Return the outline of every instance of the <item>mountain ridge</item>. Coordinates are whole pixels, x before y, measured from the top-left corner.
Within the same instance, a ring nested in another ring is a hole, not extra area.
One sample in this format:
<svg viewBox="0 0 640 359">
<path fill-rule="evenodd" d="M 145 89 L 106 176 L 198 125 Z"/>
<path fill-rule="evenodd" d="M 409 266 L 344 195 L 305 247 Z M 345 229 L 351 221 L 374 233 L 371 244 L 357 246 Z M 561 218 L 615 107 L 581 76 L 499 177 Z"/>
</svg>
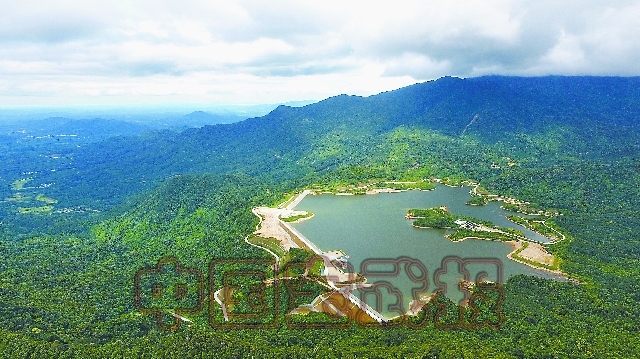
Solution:
<svg viewBox="0 0 640 359">
<path fill-rule="evenodd" d="M 462 139 L 455 145 L 461 147 L 464 141 L 475 144 L 469 151 L 478 152 L 475 156 L 491 165 L 491 156 L 481 155 L 488 145 L 498 148 L 502 157 L 518 157 L 518 153 L 551 163 L 560 159 L 606 159 L 612 156 L 634 156 L 640 148 L 638 132 L 640 127 L 640 78 L 592 77 L 551 77 L 529 78 L 490 76 L 464 79 L 449 77 L 417 84 L 367 97 L 339 95 L 302 107 L 279 106 L 265 116 L 250 118 L 240 122 L 186 129 L 182 132 L 160 131 L 137 137 L 118 138 L 77 149 L 71 156 L 73 161 L 43 176 L 45 180 L 58 183 L 65 192 L 74 187 L 96 193 L 95 188 L 113 187 L 118 189 L 108 195 L 110 203 L 117 203 L 122 196 L 134 194 L 164 178 L 183 173 L 245 173 L 251 175 L 269 174 L 284 180 L 296 177 L 321 176 L 345 166 L 382 166 L 390 160 L 385 147 L 409 140 L 395 137 L 431 133 L 442 137 L 439 142 Z M 428 161 L 427 153 L 416 153 L 410 149 L 422 146 L 425 151 L 445 151 L 429 147 L 425 142 L 411 140 L 403 154 L 394 155 L 406 159 L 406 168 Z M 577 101 L 578 98 L 594 98 L 594 101 Z"/>
</svg>

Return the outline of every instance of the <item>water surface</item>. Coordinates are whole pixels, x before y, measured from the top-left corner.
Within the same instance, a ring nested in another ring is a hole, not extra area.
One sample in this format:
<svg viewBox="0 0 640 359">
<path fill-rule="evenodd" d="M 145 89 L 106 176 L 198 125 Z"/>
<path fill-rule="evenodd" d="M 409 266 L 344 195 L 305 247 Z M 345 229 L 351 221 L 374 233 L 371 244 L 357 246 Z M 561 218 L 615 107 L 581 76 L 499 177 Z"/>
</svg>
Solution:
<svg viewBox="0 0 640 359">
<path fill-rule="evenodd" d="M 472 281 L 481 272 L 486 272 L 487 279 L 498 281 L 498 272 L 502 271 L 504 280 L 513 275 L 520 274 L 533 275 L 548 278 L 555 278 L 553 274 L 526 266 L 508 259 L 506 255 L 513 250 L 511 246 L 502 242 L 479 240 L 466 240 L 462 242 L 452 242 L 443 237 L 445 230 L 414 228 L 405 216 L 408 209 L 447 206 L 451 213 L 470 216 L 491 221 L 497 225 L 521 230 L 529 238 L 547 242 L 548 239 L 507 220 L 504 216 L 513 213 L 500 209 L 498 202 L 491 202 L 485 206 L 469 206 L 465 204 L 470 197 L 468 188 L 456 188 L 440 185 L 433 191 L 409 191 L 398 193 L 381 193 L 376 195 L 338 196 L 327 194 L 307 196 L 295 209 L 314 212 L 315 218 L 293 225 L 323 251 L 341 249 L 349 256 L 349 262 L 357 272 L 362 273 L 363 261 L 374 259 L 392 259 L 407 257 L 418 260 L 428 271 L 429 293 L 437 289 L 438 285 L 447 284 L 447 295 L 453 299 L 461 299 L 462 293 L 456 293 L 455 287 L 466 269 Z M 411 289 L 421 287 L 422 283 L 409 280 L 404 263 L 399 276 L 367 276 L 370 282 L 387 281 L 402 291 L 405 310 L 412 296 Z M 370 271 L 388 271 L 394 269 L 390 263 L 369 266 Z M 497 259 L 500 264 L 480 263 L 482 259 Z M 417 277 L 420 271 L 415 265 L 412 270 Z M 437 278 L 433 277 L 439 269 L 442 274 Z M 462 260 L 466 261 L 460 269 L 458 263 Z M 383 314 L 390 313 L 382 309 Z"/>
</svg>

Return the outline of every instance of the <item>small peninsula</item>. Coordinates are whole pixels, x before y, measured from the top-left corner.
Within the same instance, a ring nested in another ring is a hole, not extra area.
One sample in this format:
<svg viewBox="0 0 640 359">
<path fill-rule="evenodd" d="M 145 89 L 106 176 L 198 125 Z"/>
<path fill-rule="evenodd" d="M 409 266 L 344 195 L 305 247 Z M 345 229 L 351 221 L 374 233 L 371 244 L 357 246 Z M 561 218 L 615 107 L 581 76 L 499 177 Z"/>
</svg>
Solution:
<svg viewBox="0 0 640 359">
<path fill-rule="evenodd" d="M 520 231 L 516 229 L 499 227 L 488 221 L 466 216 L 451 214 L 445 206 L 425 209 L 409 209 L 405 218 L 414 220 L 412 225 L 417 228 L 448 229 L 456 231 L 443 236 L 454 242 L 470 239 L 491 240 L 498 240 L 512 245 L 515 249 L 508 255 L 510 259 L 532 267 L 557 273 L 561 273 L 558 269 L 558 259 L 551 254 L 539 243 L 528 238 Z M 531 229 L 544 236 L 548 236 L 552 240 L 551 245 L 566 238 L 554 224 L 547 225 L 544 221 L 530 219 L 518 216 L 508 216 L 509 220 L 526 228 Z"/>
</svg>

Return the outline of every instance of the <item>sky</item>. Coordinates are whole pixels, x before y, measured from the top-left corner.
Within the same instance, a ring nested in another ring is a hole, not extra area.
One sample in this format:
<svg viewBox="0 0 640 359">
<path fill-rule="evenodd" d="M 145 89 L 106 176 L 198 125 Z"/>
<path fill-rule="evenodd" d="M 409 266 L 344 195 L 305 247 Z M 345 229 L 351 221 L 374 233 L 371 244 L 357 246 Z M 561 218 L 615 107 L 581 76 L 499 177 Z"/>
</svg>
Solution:
<svg viewBox="0 0 640 359">
<path fill-rule="evenodd" d="M 487 75 L 541 76 L 546 75 L 597 75 L 640 76 L 640 1 L 545 0 L 417 1 L 259 1 L 91 0 L 0 0 L 0 108 L 35 106 L 206 104 L 261 104 L 320 99 L 340 94 L 369 95 L 445 76 L 472 77 Z"/>
</svg>

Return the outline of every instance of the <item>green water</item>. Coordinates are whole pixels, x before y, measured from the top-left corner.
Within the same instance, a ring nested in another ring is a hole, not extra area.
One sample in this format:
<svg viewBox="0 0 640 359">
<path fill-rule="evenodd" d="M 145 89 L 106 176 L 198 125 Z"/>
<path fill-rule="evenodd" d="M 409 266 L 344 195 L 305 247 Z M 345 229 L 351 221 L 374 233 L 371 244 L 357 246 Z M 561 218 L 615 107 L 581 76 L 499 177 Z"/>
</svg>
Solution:
<svg viewBox="0 0 640 359">
<path fill-rule="evenodd" d="M 468 271 L 468 279 L 473 281 L 479 273 L 484 272 L 487 279 L 498 282 L 500 271 L 505 281 L 511 275 L 522 274 L 551 278 L 555 275 L 523 265 L 508 259 L 507 255 L 513 248 L 505 243 L 480 240 L 466 240 L 462 242 L 452 242 L 443 237 L 445 230 L 414 228 L 405 216 L 408 209 L 447 206 L 451 213 L 471 216 L 491 221 L 499 226 L 516 228 L 524 232 L 527 237 L 541 241 L 549 240 L 509 221 L 504 216 L 512 213 L 499 209 L 500 203 L 492 202 L 485 206 L 466 206 L 466 202 L 470 197 L 468 188 L 455 188 L 439 185 L 435 191 L 410 191 L 398 193 L 381 193 L 376 195 L 338 196 L 328 194 L 307 196 L 295 209 L 314 212 L 315 218 L 293 225 L 323 251 L 341 249 L 349 256 L 349 263 L 356 272 L 363 273 L 362 264 L 368 260 L 369 282 L 387 281 L 402 293 L 402 301 L 405 311 L 412 297 L 411 288 L 423 288 L 426 284 L 420 280 L 411 280 L 406 274 L 406 264 L 399 264 L 400 275 L 376 275 L 396 269 L 393 263 L 381 263 L 379 259 L 395 259 L 407 256 L 423 264 L 428 274 L 424 275 L 418 265 L 411 268 L 415 276 L 428 279 L 428 290 L 422 293 L 431 293 L 447 283 L 446 294 L 453 300 L 462 300 L 462 292 L 456 290 L 458 280 Z M 394 314 L 388 310 L 371 305 L 386 315 Z M 490 259 L 499 263 L 481 263 Z M 441 274 L 436 279 L 434 275 L 440 270 Z M 390 304 L 388 297 L 383 304 Z M 459 268 L 462 260 L 463 269 Z M 367 297 L 368 304 L 372 301 Z"/>
</svg>

